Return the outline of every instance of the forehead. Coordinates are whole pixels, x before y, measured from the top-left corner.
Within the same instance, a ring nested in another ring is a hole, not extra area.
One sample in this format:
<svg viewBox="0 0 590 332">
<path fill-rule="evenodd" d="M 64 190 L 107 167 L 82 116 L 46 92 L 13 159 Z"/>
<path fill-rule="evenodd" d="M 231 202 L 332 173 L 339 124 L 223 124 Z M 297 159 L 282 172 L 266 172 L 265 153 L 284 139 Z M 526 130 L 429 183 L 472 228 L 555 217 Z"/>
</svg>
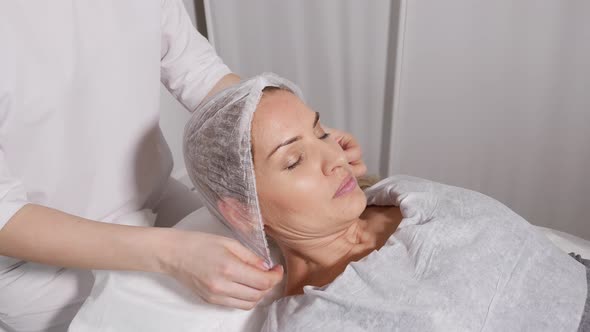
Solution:
<svg viewBox="0 0 590 332">
<path fill-rule="evenodd" d="M 300 99 L 289 91 L 281 90 L 276 90 L 269 92 L 265 92 L 261 99 L 254 115 L 253 124 L 253 130 L 261 130 L 265 132 L 269 130 L 284 130 L 290 128 L 294 128 L 305 122 L 306 117 L 313 116 L 313 111 L 306 106 Z"/>
<path fill-rule="evenodd" d="M 310 111 L 302 101 L 294 94 L 286 90 L 272 90 L 270 91 L 265 91 L 257 107 L 256 112 L 262 114 L 266 120 L 266 118 L 271 117 L 282 118 L 288 116 L 296 116 L 297 113 L 301 112 Z"/>
<path fill-rule="evenodd" d="M 304 127 L 311 128 L 315 113 L 304 104 L 299 98 L 289 91 L 281 90 L 274 90 L 269 92 L 265 92 L 262 97 L 254 114 L 252 125 L 252 135 L 256 142 L 257 148 L 269 149 L 277 144 L 282 142 L 285 138 L 290 138 L 301 134 L 300 129 Z"/>
</svg>

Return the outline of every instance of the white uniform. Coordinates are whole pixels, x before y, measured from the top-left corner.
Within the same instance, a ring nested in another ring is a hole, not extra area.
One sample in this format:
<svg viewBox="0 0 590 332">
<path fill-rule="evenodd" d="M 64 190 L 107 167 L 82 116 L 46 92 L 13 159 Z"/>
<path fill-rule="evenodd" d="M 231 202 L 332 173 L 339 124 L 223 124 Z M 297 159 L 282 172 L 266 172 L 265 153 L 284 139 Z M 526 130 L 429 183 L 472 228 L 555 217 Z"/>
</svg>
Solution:
<svg viewBox="0 0 590 332">
<path fill-rule="evenodd" d="M 54 0 L 50 1 L 0 1 L 0 230 L 25 203 L 36 203 L 90 219 L 108 221 L 126 213 L 153 206 L 160 198 L 172 170 L 172 157 L 159 128 L 159 80 L 190 110 L 194 110 L 218 80 L 230 72 L 205 39 L 196 32 L 180 0 L 80 0 L 76 1 Z M 70 314 L 59 309 L 81 300 L 72 286 L 79 280 L 77 271 L 50 268 L 21 262 L 0 256 L 0 330 L 13 328 L 35 330 L 48 323 L 58 325 L 72 318 Z"/>
</svg>

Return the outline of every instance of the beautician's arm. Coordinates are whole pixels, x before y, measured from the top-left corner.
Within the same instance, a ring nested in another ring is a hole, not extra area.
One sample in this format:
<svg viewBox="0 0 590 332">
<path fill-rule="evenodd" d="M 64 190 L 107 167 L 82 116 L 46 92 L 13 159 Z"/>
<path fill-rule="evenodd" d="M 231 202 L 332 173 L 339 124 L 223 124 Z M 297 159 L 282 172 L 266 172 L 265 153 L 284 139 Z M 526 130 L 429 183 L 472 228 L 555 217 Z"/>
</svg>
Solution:
<svg viewBox="0 0 590 332">
<path fill-rule="evenodd" d="M 226 88 L 230 86 L 239 82 L 240 82 L 240 77 L 233 73 L 231 73 L 226 75 L 216 83 L 212 89 L 210 90 L 205 99 Z"/>
<path fill-rule="evenodd" d="M 189 111 L 193 111 L 206 97 L 234 83 L 239 81 L 239 77 L 231 73 L 231 71 L 223 62 L 207 39 L 200 35 L 193 25 L 187 13 L 182 0 L 165 0 L 162 7 L 161 20 L 161 43 L 160 76 L 161 81 L 177 100 L 181 102 Z"/>
<path fill-rule="evenodd" d="M 278 265 L 274 270 L 267 272 L 262 271 L 263 261 L 234 240 L 209 234 L 165 228 L 136 227 L 111 224 L 94 221 L 78 217 L 39 205 L 27 204 L 14 215 L 0 231 L 0 255 L 8 256 L 24 260 L 59 266 L 89 269 L 107 269 L 149 271 L 169 274 L 193 289 L 208 301 L 213 303 L 245 309 L 252 308 L 260 298 L 282 279 L 282 268 Z"/>
</svg>

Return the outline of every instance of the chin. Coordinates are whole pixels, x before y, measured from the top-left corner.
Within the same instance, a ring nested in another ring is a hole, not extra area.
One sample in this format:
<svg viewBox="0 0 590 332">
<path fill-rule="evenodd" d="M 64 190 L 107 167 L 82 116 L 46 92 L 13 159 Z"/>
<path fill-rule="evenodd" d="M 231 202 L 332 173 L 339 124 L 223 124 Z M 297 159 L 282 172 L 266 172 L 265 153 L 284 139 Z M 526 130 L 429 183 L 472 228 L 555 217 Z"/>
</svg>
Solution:
<svg viewBox="0 0 590 332">
<path fill-rule="evenodd" d="M 365 193 L 358 186 L 354 191 L 350 192 L 345 199 L 340 202 L 341 207 L 339 207 L 341 211 L 345 211 L 346 215 L 350 217 L 350 219 L 358 218 L 362 214 L 366 208 L 367 199 Z"/>
</svg>

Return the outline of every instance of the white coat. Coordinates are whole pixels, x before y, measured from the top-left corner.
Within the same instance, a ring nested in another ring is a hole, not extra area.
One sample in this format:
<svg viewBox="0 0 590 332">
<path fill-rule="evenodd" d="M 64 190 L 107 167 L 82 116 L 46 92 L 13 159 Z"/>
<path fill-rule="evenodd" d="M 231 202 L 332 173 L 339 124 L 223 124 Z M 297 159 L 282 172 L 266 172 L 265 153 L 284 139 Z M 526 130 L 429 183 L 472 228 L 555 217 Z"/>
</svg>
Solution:
<svg viewBox="0 0 590 332">
<path fill-rule="evenodd" d="M 148 207 L 161 196 L 172 169 L 171 153 L 159 129 L 159 95 L 160 81 L 190 110 L 194 110 L 218 80 L 230 72 L 207 41 L 194 29 L 181 0 L 54 0 L 50 1 L 0 1 L 0 230 L 25 203 L 35 203 L 94 220 L 111 220 L 119 215 Z M 0 256 L 0 332 L 3 319 L 12 313 L 31 309 L 25 302 L 21 311 L 14 309 L 20 302 L 6 297 L 12 292 L 1 280 L 12 280 L 7 273 L 24 272 L 20 262 Z M 12 306 L 9 311 L 4 305 L 9 302 Z"/>
</svg>

